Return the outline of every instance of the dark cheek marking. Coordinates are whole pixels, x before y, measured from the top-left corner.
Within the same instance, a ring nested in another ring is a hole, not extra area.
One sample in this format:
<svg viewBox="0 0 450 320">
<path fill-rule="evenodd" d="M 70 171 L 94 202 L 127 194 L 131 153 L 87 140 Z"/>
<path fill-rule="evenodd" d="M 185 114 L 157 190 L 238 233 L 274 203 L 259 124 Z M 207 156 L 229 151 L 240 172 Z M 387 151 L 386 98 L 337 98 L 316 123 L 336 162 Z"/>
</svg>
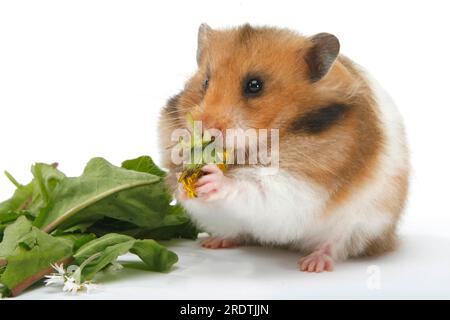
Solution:
<svg viewBox="0 0 450 320">
<path fill-rule="evenodd" d="M 314 134 L 320 133 L 328 129 L 338 122 L 343 119 L 349 108 L 349 105 L 337 104 L 333 104 L 326 107 L 313 111 L 301 116 L 293 122 L 291 127 L 291 131 L 298 132 L 303 132 L 307 133 Z"/>
</svg>

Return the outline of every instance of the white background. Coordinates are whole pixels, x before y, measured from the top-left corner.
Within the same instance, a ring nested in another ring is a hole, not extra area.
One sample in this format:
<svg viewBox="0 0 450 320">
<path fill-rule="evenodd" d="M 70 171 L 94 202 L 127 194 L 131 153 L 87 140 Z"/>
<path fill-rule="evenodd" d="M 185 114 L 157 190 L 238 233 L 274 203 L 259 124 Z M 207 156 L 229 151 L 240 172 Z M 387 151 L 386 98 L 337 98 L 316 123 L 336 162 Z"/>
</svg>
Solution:
<svg viewBox="0 0 450 320">
<path fill-rule="evenodd" d="M 178 92 L 197 66 L 195 60 L 197 29 L 200 22 L 208 22 L 213 28 L 231 26 L 246 22 L 292 28 L 308 35 L 324 31 L 333 33 L 340 39 L 343 53 L 367 68 L 392 95 L 404 117 L 411 147 L 413 170 L 409 204 L 401 226 L 402 234 L 413 237 L 428 236 L 429 248 L 440 246 L 442 254 L 428 259 L 431 267 L 450 260 L 450 249 L 444 237 L 450 237 L 449 179 L 450 151 L 447 139 L 450 135 L 449 68 L 450 49 L 448 31 L 450 27 L 447 1 L 193 1 L 17 1 L 0 1 L 0 170 L 8 169 L 21 183 L 30 180 L 29 166 L 34 162 L 59 162 L 61 170 L 69 175 L 79 175 L 87 161 L 94 156 L 102 156 L 116 164 L 125 159 L 148 153 L 158 161 L 156 126 L 159 111 L 169 96 Z M 0 176 L 0 200 L 8 198 L 14 189 L 4 176 Z"/>
</svg>

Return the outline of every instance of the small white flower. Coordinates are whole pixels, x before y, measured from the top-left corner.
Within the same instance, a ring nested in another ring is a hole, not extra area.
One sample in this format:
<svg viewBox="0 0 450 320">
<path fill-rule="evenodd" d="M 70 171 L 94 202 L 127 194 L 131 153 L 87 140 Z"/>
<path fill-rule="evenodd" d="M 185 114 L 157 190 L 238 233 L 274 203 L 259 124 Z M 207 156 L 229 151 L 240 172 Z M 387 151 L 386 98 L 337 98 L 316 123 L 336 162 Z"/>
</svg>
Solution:
<svg viewBox="0 0 450 320">
<path fill-rule="evenodd" d="M 45 286 L 54 285 L 60 285 L 64 284 L 64 276 L 57 274 L 50 274 L 52 275 L 47 275 L 44 277 L 48 278 L 43 282 L 45 282 Z"/>
<path fill-rule="evenodd" d="M 48 279 L 45 280 L 45 284 L 46 286 L 53 285 L 55 284 L 60 285 L 64 284 L 65 278 L 65 271 L 63 265 L 64 264 L 57 265 L 59 264 L 51 264 L 51 267 L 57 272 L 44 276 Z"/>
<path fill-rule="evenodd" d="M 56 273 L 62 276 L 64 276 L 66 272 L 65 272 L 63 263 L 59 264 L 59 266 L 56 262 L 55 264 L 51 264 L 51 267 L 56 271 L 58 272 Z"/>
<path fill-rule="evenodd" d="M 88 294 L 97 289 L 98 286 L 90 281 L 86 281 L 82 283 L 78 283 L 72 278 L 68 278 L 64 285 L 63 290 L 64 292 L 68 292 L 72 294 L 75 294 L 81 291 L 85 290 Z"/>
<path fill-rule="evenodd" d="M 69 266 L 65 271 L 63 264 L 58 265 L 56 264 L 51 266 L 58 272 L 46 275 L 45 286 L 54 285 L 58 285 L 63 286 L 62 290 L 69 293 L 74 294 L 78 293 L 79 291 L 86 290 L 87 294 L 91 292 L 97 288 L 97 285 L 90 281 L 80 282 L 81 270 L 82 266 Z"/>
<path fill-rule="evenodd" d="M 64 292 L 68 292 L 74 294 L 78 292 L 82 287 L 80 284 L 76 283 L 74 279 L 70 277 L 66 279 L 66 280 L 64 283 L 63 290 Z"/>
<path fill-rule="evenodd" d="M 93 291 L 97 290 L 99 286 L 97 284 L 90 282 L 85 282 L 83 285 L 83 286 L 86 290 L 87 294 L 89 294 Z"/>
</svg>

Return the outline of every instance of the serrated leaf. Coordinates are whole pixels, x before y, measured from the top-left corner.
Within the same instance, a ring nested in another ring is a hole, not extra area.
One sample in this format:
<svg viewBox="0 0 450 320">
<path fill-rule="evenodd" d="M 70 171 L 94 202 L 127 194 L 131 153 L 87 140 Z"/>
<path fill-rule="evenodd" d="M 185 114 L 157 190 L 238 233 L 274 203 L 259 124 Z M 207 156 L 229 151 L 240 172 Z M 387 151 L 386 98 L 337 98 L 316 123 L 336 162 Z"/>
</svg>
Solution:
<svg viewBox="0 0 450 320">
<path fill-rule="evenodd" d="M 17 212 L 25 210 L 35 217 L 42 208 L 48 205 L 48 200 L 59 181 L 64 178 L 64 174 L 58 170 L 57 170 L 55 165 L 50 165 L 42 163 L 37 163 L 30 168 L 33 175 L 32 181 L 26 185 L 22 185 L 15 180 L 12 175 L 6 172 L 5 173 L 10 180 L 15 184 L 17 188 L 12 197 L 4 202 L 0 203 L 0 220 L 11 212 Z"/>
<path fill-rule="evenodd" d="M 64 174 L 56 168 L 57 164 L 51 164 L 37 163 L 33 165 L 31 171 L 34 177 L 32 182 L 34 185 L 32 200 L 28 206 L 27 209 L 35 215 L 37 215 L 42 208 L 48 206 L 49 202 L 54 190 L 61 180 L 65 178 Z"/>
<path fill-rule="evenodd" d="M 108 214 L 108 210 L 91 212 L 86 216 L 83 222 L 76 218 L 77 214 L 86 209 L 109 197 L 120 197 L 122 192 L 132 192 L 134 188 L 150 185 L 160 181 L 160 177 L 153 175 L 121 168 L 114 166 L 102 158 L 93 158 L 87 165 L 82 175 L 76 178 L 66 178 L 61 181 L 55 189 L 49 206 L 40 212 L 35 224 L 37 226 L 48 232 L 53 230 L 70 219 L 75 217 L 76 224 L 88 221 L 95 221 Z"/>
<path fill-rule="evenodd" d="M 25 209 L 31 201 L 33 194 L 34 187 L 34 183 L 30 183 L 27 185 L 20 185 L 15 191 L 12 197 L 4 202 L 0 203 L 0 216 L 4 216 L 10 212 L 19 211 Z"/>
<path fill-rule="evenodd" d="M 155 165 L 150 157 L 145 156 L 125 161 L 122 168 L 114 166 L 102 158 L 94 158 L 87 165 L 81 177 L 68 178 L 53 166 L 39 163 L 32 166 L 33 180 L 28 185 L 22 186 L 8 173 L 10 180 L 18 187 L 12 198 L 0 204 L 0 240 L 3 234 L 3 240 L 0 244 L 0 282 L 4 284 L 5 292 L 16 294 L 52 271 L 49 264 L 63 261 L 67 264 L 75 251 L 76 264 L 85 264 L 80 270 L 85 281 L 91 279 L 97 273 L 116 260 L 120 255 L 130 252 L 139 256 L 144 262 L 139 268 L 156 271 L 167 271 L 178 259 L 176 255 L 153 240 L 137 240 L 130 236 L 167 239 L 182 236 L 196 238 L 196 232 L 183 208 L 178 205 L 170 205 L 172 198 L 162 180 L 166 173 Z M 93 234 L 85 234 L 93 230 L 98 234 L 109 233 L 99 239 Z M 110 234 L 111 231 L 127 234 Z M 52 232 L 50 236 L 43 231 Z M 44 227 L 42 231 L 36 227 Z"/>
</svg>

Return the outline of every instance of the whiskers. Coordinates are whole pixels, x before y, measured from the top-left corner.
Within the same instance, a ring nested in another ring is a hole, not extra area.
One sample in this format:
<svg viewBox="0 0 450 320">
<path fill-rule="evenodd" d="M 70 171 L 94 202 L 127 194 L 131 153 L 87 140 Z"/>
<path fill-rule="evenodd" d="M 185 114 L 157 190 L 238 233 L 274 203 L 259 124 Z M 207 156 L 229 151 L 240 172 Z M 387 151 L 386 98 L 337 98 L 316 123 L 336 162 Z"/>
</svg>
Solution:
<svg viewBox="0 0 450 320">
<path fill-rule="evenodd" d="M 329 167 L 326 165 L 318 161 L 311 157 L 307 154 L 301 151 L 298 151 L 301 157 L 305 158 L 308 162 L 308 164 L 309 164 L 319 169 L 328 173 L 336 177 L 340 177 L 338 174 Z"/>
<path fill-rule="evenodd" d="M 265 128 L 267 136 L 262 142 L 259 134 L 263 134 L 258 127 L 256 123 L 252 122 L 251 119 L 235 119 L 236 128 L 227 128 L 222 137 L 222 147 L 227 153 L 227 164 L 234 166 L 260 166 L 262 167 L 273 166 L 274 153 L 278 157 L 276 161 L 283 159 L 279 145 L 275 146 L 272 143 L 272 133 L 271 128 Z M 182 104 L 177 110 L 164 113 L 168 118 L 164 128 L 169 132 L 173 130 L 180 129 L 185 130 L 192 135 L 193 127 L 188 123 L 187 114 L 201 114 L 205 111 L 203 104 L 194 103 L 191 105 Z M 296 148 L 295 153 L 292 157 L 297 157 L 299 162 L 303 162 L 305 166 L 309 167 L 341 180 L 346 178 L 339 175 L 334 168 L 328 165 L 319 159 L 317 159 L 300 148 Z M 245 137 L 245 142 L 240 145 L 234 140 L 227 142 L 227 129 L 238 129 L 243 131 L 245 136 L 245 130 L 255 130 L 257 139 L 254 141 Z M 163 149 L 169 150 L 179 145 L 180 141 L 169 140 Z M 263 155 L 267 161 L 261 159 L 261 152 L 267 152 Z"/>
</svg>

